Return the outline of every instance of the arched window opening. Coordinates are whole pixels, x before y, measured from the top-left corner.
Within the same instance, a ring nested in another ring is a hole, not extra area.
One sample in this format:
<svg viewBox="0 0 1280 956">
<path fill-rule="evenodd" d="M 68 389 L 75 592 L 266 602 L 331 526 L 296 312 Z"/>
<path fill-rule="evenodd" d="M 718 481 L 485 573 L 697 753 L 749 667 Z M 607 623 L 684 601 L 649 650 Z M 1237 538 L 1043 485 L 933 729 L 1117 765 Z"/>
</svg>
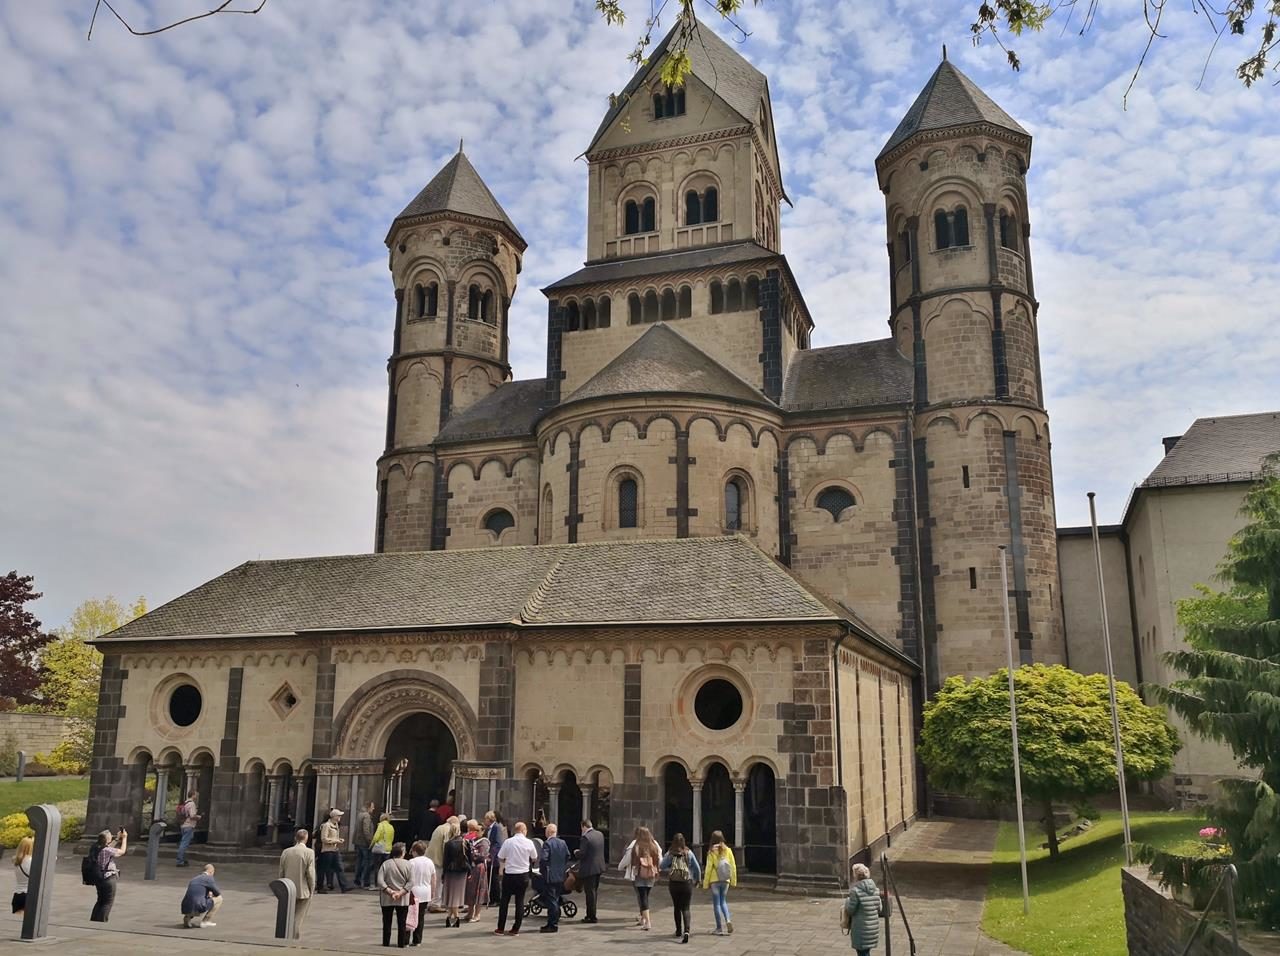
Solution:
<svg viewBox="0 0 1280 956">
<path fill-rule="evenodd" d="M 414 309 L 416 317 L 424 317 L 426 313 L 426 290 L 420 283 L 414 287 L 414 300 L 415 304 Z"/>
<path fill-rule="evenodd" d="M 661 317 L 663 321 L 673 321 L 677 316 L 677 304 L 675 291 L 668 289 L 663 292 L 661 299 Z"/>
<path fill-rule="evenodd" d="M 942 210 L 937 210 L 934 215 L 935 233 L 935 245 L 937 249 L 944 249 L 952 246 L 950 223 L 947 214 Z"/>
<path fill-rule="evenodd" d="M 684 115 L 686 111 L 685 100 L 685 89 L 682 87 L 675 91 L 674 103 L 675 107 L 674 115 Z"/>
<path fill-rule="evenodd" d="M 653 94 L 653 111 L 655 119 L 662 119 L 665 115 L 665 97 L 659 93 Z"/>
<path fill-rule="evenodd" d="M 710 290 L 710 310 L 712 314 L 718 314 L 725 311 L 724 295 L 723 286 L 719 280 L 715 280 L 711 283 Z"/>
<path fill-rule="evenodd" d="M 598 301 L 597 307 L 598 311 L 598 328 L 609 328 L 611 324 L 611 299 L 607 296 L 602 296 Z"/>
<path fill-rule="evenodd" d="M 638 204 L 633 200 L 628 200 L 625 205 L 624 210 L 624 234 L 629 235 L 637 234 L 641 231 L 640 220 L 640 210 Z"/>
<path fill-rule="evenodd" d="M 832 486 L 822 491 L 818 496 L 815 503 L 818 508 L 829 512 L 834 521 L 838 521 L 845 510 L 852 507 L 856 504 L 854 497 L 847 489 L 837 486 Z"/>
<path fill-rule="evenodd" d="M 566 308 L 566 326 L 568 331 L 576 331 L 580 329 L 581 325 L 580 309 L 578 303 L 574 302 L 570 302 Z"/>
<path fill-rule="evenodd" d="M 436 317 L 438 313 L 439 287 L 437 283 L 433 282 L 428 285 L 426 292 L 426 315 L 430 317 Z"/>
<path fill-rule="evenodd" d="M 717 222 L 719 219 L 718 206 L 718 192 L 717 188 L 713 186 L 709 186 L 705 192 L 702 201 L 702 221 L 708 223 Z"/>
<path fill-rule="evenodd" d="M 743 509 L 745 497 L 741 479 L 736 477 L 731 479 L 726 483 L 724 492 L 725 502 L 725 529 L 731 531 L 737 531 L 743 528 Z"/>
<path fill-rule="evenodd" d="M 692 291 L 690 286 L 686 285 L 680 288 L 679 293 L 678 317 L 683 318 L 691 317 L 692 311 Z"/>
<path fill-rule="evenodd" d="M 759 308 L 759 278 L 755 276 L 749 276 L 746 282 L 744 308 L 748 310 L 755 310 Z"/>
<path fill-rule="evenodd" d="M 549 484 L 544 491 L 542 502 L 542 510 L 538 537 L 539 543 L 550 543 L 552 536 L 553 504 L 553 493 Z"/>
<path fill-rule="evenodd" d="M 644 300 L 644 313 L 643 320 L 646 324 L 658 321 L 660 312 L 659 301 L 656 291 L 650 290 L 645 293 Z"/>
<path fill-rule="evenodd" d="M 656 230 L 656 200 L 652 197 L 648 197 L 644 199 L 641 211 L 641 231 L 646 232 L 651 232 Z"/>
<path fill-rule="evenodd" d="M 952 230 L 953 246 L 969 246 L 969 233 L 967 211 L 966 207 L 960 206 L 953 212 L 952 222 L 953 226 Z"/>
<path fill-rule="evenodd" d="M 478 285 L 473 284 L 469 286 L 468 295 L 468 317 L 473 320 L 477 320 L 480 318 L 481 300 L 481 293 Z"/>
<path fill-rule="evenodd" d="M 510 512 L 505 509 L 500 508 L 494 510 L 487 515 L 484 521 L 484 527 L 498 539 L 504 531 L 515 526 L 515 521 Z"/>
<path fill-rule="evenodd" d="M 911 247 L 909 233 L 905 230 L 898 235 L 900 262 L 905 265 L 911 263 Z"/>
<path fill-rule="evenodd" d="M 999 219 L 999 231 L 1000 243 L 1002 247 L 1015 250 L 1018 248 L 1016 230 L 1016 220 L 1006 212 L 1001 211 Z"/>
<path fill-rule="evenodd" d="M 703 221 L 702 214 L 702 200 L 698 193 L 694 190 L 687 190 L 685 197 L 685 221 L 686 225 L 698 225 Z"/>
<path fill-rule="evenodd" d="M 638 528 L 638 486 L 636 480 L 628 477 L 619 482 L 618 489 L 618 527 L 623 528 Z"/>
<path fill-rule="evenodd" d="M 728 282 L 725 299 L 725 310 L 728 312 L 737 312 L 742 310 L 742 290 L 741 283 L 736 279 L 732 279 Z"/>
<path fill-rule="evenodd" d="M 628 297 L 628 309 L 629 313 L 628 322 L 632 325 L 639 324 L 643 321 L 642 310 L 642 304 L 640 296 L 636 293 L 631 293 Z"/>
<path fill-rule="evenodd" d="M 588 299 L 583 303 L 582 310 L 582 328 L 585 330 L 591 330 L 597 328 L 598 324 L 596 306 L 593 300 Z"/>
</svg>

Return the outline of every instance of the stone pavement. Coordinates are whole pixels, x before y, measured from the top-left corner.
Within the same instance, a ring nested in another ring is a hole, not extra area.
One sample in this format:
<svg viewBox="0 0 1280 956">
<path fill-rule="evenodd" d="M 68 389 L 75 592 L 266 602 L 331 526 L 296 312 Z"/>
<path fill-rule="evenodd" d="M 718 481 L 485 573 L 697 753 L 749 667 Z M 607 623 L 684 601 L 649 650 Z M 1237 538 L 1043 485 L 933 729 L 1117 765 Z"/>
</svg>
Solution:
<svg viewBox="0 0 1280 956">
<path fill-rule="evenodd" d="M 87 956 L 174 956 L 211 953 L 233 956 L 289 950 L 295 953 L 380 953 L 380 914 L 376 893 L 360 891 L 318 897 L 313 904 L 301 946 L 287 946 L 273 938 L 275 902 L 266 887 L 275 870 L 258 864 L 221 864 L 216 875 L 226 898 L 215 929 L 183 930 L 178 907 L 186 881 L 199 872 L 197 864 L 182 870 L 162 860 L 155 883 L 142 881 L 143 859 L 131 853 L 122 860 L 123 875 L 110 923 L 103 927 L 88 922 L 95 891 L 80 884 L 78 856 L 65 855 L 59 858 L 50 934 L 58 938 L 49 951 Z M 921 956 L 1006 956 L 1014 951 L 983 938 L 978 929 L 995 826 L 990 823 L 919 822 L 896 841 L 891 856 L 902 900 Z M 664 887 L 654 889 L 653 932 L 634 929 L 635 901 L 629 886 L 604 886 L 598 926 L 565 921 L 558 935 L 536 933 L 546 917 L 529 919 L 518 939 L 495 937 L 496 908 L 483 913 L 480 922 L 445 930 L 442 916 L 430 915 L 423 948 L 447 946 L 451 956 L 492 956 L 505 950 L 562 956 L 597 956 L 602 952 L 648 954 L 675 946 L 670 900 Z M 694 896 L 692 946 L 723 956 L 802 956 L 849 951 L 849 942 L 838 929 L 839 900 L 797 897 L 738 887 L 730 895 L 735 934 L 723 937 L 709 935 L 714 925 L 708 893 L 698 890 Z M 21 923 L 5 913 L 0 918 L 0 953 L 33 952 L 32 947 L 16 942 Z M 891 928 L 893 953 L 910 953 L 901 918 L 896 915 Z M 12 893 L 10 867 L 0 867 L 0 899 Z M 572 896 L 582 907 L 582 894 Z"/>
</svg>

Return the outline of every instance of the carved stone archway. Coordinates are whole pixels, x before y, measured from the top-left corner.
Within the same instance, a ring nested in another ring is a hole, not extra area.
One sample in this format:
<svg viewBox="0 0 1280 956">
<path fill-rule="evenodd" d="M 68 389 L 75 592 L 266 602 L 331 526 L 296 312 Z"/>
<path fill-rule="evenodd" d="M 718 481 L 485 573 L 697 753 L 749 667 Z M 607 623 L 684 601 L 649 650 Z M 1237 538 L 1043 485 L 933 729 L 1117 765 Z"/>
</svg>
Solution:
<svg viewBox="0 0 1280 956">
<path fill-rule="evenodd" d="M 475 711 L 461 694 L 447 681 L 435 674 L 420 670 L 402 669 L 384 673 L 368 681 L 352 693 L 334 720 L 335 738 L 334 757 L 338 759 L 381 759 L 392 731 L 405 717 L 418 713 L 433 714 L 446 725 L 456 739 L 458 760 L 475 761 L 477 754 L 475 731 L 478 723 Z"/>
</svg>

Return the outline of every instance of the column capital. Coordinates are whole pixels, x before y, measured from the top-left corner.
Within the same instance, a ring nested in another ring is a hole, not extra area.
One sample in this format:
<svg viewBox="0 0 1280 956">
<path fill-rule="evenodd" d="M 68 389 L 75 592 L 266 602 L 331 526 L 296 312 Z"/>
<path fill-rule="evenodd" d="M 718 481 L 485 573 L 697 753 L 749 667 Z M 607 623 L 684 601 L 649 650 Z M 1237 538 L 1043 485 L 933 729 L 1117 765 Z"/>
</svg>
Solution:
<svg viewBox="0 0 1280 956">
<path fill-rule="evenodd" d="M 689 780 L 691 787 L 694 791 L 700 791 L 703 789 L 704 781 L 702 778 L 691 778 Z"/>
<path fill-rule="evenodd" d="M 744 793 L 747 782 L 745 779 L 734 779 L 732 784 L 736 793 Z"/>
</svg>

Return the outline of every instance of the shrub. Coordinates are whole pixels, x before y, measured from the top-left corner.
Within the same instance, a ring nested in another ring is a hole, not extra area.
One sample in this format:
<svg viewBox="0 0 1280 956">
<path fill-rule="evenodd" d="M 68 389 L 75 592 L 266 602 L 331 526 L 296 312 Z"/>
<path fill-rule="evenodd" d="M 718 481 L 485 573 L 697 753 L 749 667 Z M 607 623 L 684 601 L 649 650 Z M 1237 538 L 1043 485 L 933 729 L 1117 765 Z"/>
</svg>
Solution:
<svg viewBox="0 0 1280 956">
<path fill-rule="evenodd" d="M 8 848 L 15 848 L 23 837 L 34 835 L 34 831 L 30 828 L 25 812 L 20 812 L 0 818 L 0 846 Z"/>
<path fill-rule="evenodd" d="M 17 766 L 17 752 L 19 748 L 17 738 L 12 734 L 8 734 L 0 742 L 0 777 L 15 775 Z"/>
<path fill-rule="evenodd" d="M 57 805 L 62 817 L 59 836 L 60 842 L 68 843 L 80 840 L 84 836 L 85 813 L 85 801 L 65 801 Z M 0 847 L 15 848 L 23 837 L 35 835 L 25 812 L 19 812 L 0 818 Z"/>
</svg>

